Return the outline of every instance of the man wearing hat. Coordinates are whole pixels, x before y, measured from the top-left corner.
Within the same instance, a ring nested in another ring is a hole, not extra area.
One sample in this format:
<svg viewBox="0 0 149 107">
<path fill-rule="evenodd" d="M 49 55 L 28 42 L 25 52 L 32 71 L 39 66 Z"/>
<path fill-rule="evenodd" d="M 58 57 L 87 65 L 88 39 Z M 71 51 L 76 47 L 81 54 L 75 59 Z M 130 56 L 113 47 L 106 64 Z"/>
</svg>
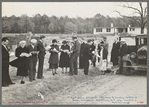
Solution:
<svg viewBox="0 0 149 107">
<path fill-rule="evenodd" d="M 45 36 L 43 35 L 41 35 L 40 38 L 39 42 L 37 44 L 37 51 L 39 51 L 38 58 L 39 59 L 38 70 L 37 78 L 39 79 L 43 79 L 44 78 L 43 75 L 43 67 L 44 61 L 44 57 L 46 53 L 45 54 L 45 49 L 43 44 Z"/>
<path fill-rule="evenodd" d="M 84 39 L 85 38 L 81 38 L 81 42 L 83 42 L 81 44 L 79 57 L 79 69 L 83 69 L 83 52 L 87 43 Z"/>
<path fill-rule="evenodd" d="M 35 39 L 31 39 L 30 43 L 31 42 L 32 43 L 28 46 L 29 52 L 30 54 L 31 52 L 31 56 L 29 58 L 29 79 L 31 83 L 34 79 L 35 81 L 36 68 L 37 60 L 37 56 L 38 52 L 37 49 L 37 40 Z"/>
<path fill-rule="evenodd" d="M 126 43 L 124 39 L 122 40 L 121 41 L 119 53 L 119 71 L 116 73 L 121 74 L 122 73 L 123 67 L 123 59 L 122 61 L 123 56 L 127 54 L 128 50 L 127 44 Z"/>
<path fill-rule="evenodd" d="M 80 52 L 80 43 L 78 41 L 76 36 L 73 36 L 72 38 L 74 42 L 74 47 L 72 49 L 70 53 L 71 53 L 70 58 L 70 70 L 69 74 L 71 75 L 75 75 L 73 74 L 77 75 L 78 73 L 77 60 L 78 57 Z"/>
<path fill-rule="evenodd" d="M 83 64 L 84 74 L 87 75 L 88 75 L 89 62 L 90 56 L 91 55 L 92 55 L 91 51 L 90 50 L 90 45 L 92 45 L 92 43 L 93 43 L 91 39 L 90 38 L 87 42 L 86 46 L 85 47 L 85 48 L 82 53 L 83 53 Z"/>
</svg>

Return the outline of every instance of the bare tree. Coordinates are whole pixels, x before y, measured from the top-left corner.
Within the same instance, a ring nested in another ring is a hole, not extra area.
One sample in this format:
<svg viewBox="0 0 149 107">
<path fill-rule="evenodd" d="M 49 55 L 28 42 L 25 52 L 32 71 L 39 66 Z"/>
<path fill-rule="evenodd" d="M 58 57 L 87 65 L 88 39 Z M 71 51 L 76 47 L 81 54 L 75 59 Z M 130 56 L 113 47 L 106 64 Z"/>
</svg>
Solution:
<svg viewBox="0 0 149 107">
<path fill-rule="evenodd" d="M 141 30 L 141 34 L 145 33 L 144 32 L 144 29 L 147 22 L 147 7 L 143 8 L 142 3 L 143 2 L 139 2 L 140 9 L 130 6 L 127 2 L 127 5 L 124 5 L 120 7 L 127 8 L 134 10 L 134 13 L 132 14 L 139 14 L 139 17 L 129 16 L 123 15 L 118 11 L 114 11 L 117 12 L 120 16 L 130 18 L 134 20 L 136 22 L 138 22 L 136 23 L 140 26 Z"/>
</svg>

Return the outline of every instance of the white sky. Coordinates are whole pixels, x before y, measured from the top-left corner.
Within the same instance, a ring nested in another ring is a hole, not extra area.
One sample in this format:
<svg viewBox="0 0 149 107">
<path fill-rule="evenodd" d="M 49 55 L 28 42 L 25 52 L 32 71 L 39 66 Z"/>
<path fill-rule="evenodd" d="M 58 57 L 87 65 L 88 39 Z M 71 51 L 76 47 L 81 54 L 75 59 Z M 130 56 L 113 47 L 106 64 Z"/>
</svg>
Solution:
<svg viewBox="0 0 149 107">
<path fill-rule="evenodd" d="M 4 16 L 8 16 L 8 17 L 13 15 L 17 16 L 21 16 L 22 14 L 26 14 L 31 17 L 38 13 L 42 15 L 45 14 L 49 16 L 50 16 L 54 15 L 58 17 L 63 16 L 67 16 L 72 18 L 73 17 L 83 17 L 81 18 L 91 17 L 95 16 L 98 12 L 99 13 L 105 16 L 108 15 L 111 17 L 119 17 L 119 14 L 114 12 L 113 11 L 117 10 L 126 15 L 128 15 L 132 14 L 132 13 L 131 9 L 122 8 L 119 6 L 117 5 L 122 5 L 127 3 L 125 2 L 2 2 L 2 17 Z M 137 2 L 130 2 L 128 3 L 134 7 L 137 7 L 139 10 L 139 3 Z M 143 5 L 145 7 L 147 6 L 147 2 L 144 2 Z"/>
</svg>

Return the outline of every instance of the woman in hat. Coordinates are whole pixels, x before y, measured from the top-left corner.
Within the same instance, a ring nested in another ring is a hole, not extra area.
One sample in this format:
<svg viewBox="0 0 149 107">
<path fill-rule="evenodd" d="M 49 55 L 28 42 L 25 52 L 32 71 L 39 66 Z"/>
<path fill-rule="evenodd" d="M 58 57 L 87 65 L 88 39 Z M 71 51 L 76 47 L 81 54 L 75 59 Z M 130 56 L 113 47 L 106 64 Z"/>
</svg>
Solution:
<svg viewBox="0 0 149 107">
<path fill-rule="evenodd" d="M 49 59 L 50 69 L 52 69 L 52 74 L 55 75 L 56 73 L 57 75 L 56 70 L 58 67 L 58 58 L 59 48 L 57 44 L 57 40 L 55 38 L 54 40 L 53 38 L 51 47 L 49 51 L 51 54 Z M 54 72 L 53 70 L 54 68 L 55 70 Z"/>
<path fill-rule="evenodd" d="M 106 48 L 105 49 L 104 44 L 103 40 L 100 44 L 100 49 L 101 47 L 100 54 L 100 59 L 99 66 L 101 70 L 103 73 L 104 75 L 106 70 L 107 70 L 106 65 L 108 52 Z"/>
<path fill-rule="evenodd" d="M 61 46 L 60 52 L 61 50 L 60 60 L 59 67 L 63 68 L 62 69 L 62 73 L 64 73 L 64 66 L 66 70 L 65 73 L 67 73 L 67 69 L 70 65 L 69 66 L 70 62 L 69 54 L 70 50 L 70 46 L 66 43 L 68 42 L 64 40 L 62 43 L 64 44 L 62 45 Z"/>
<path fill-rule="evenodd" d="M 18 59 L 17 65 L 18 63 L 17 69 L 18 67 L 17 72 L 17 76 L 21 76 L 21 84 L 24 84 L 25 83 L 24 78 L 26 76 L 28 76 L 29 65 L 28 58 L 29 56 L 30 58 L 31 54 L 29 54 L 29 50 L 26 46 L 26 41 L 23 40 L 19 42 L 19 47 L 16 49 L 15 56 L 19 58 Z"/>
</svg>

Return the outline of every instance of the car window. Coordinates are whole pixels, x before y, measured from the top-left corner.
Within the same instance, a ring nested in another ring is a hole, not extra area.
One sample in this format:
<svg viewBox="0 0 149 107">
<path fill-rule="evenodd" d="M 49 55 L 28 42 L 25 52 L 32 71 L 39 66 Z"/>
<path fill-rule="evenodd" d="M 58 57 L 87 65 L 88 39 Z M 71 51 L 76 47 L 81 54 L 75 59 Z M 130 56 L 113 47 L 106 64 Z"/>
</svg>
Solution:
<svg viewBox="0 0 149 107">
<path fill-rule="evenodd" d="M 147 38 L 140 38 L 140 45 L 147 45 Z"/>
<path fill-rule="evenodd" d="M 121 38 L 121 40 L 125 40 L 126 44 L 129 46 L 135 46 L 136 45 L 135 38 Z"/>
</svg>

